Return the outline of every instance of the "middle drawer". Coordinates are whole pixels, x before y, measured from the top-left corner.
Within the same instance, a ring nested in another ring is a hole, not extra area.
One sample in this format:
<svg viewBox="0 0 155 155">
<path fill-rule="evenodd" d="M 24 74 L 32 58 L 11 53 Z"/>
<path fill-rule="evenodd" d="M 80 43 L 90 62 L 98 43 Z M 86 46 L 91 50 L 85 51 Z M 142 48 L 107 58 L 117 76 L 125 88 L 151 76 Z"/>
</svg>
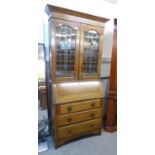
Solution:
<svg viewBox="0 0 155 155">
<path fill-rule="evenodd" d="M 93 119 L 98 118 L 102 116 L 102 109 L 100 108 L 101 109 L 97 109 L 81 112 L 75 113 L 63 115 L 57 117 L 58 123 L 58 125 L 59 127 L 72 124 L 81 122 Z"/>
<path fill-rule="evenodd" d="M 70 103 L 62 105 L 58 105 L 57 108 L 57 112 L 60 114 L 65 114 L 70 113 L 83 111 L 87 110 L 91 110 L 92 109 L 101 107 L 101 100 L 99 99 L 95 99 L 97 100 L 92 100 L 80 102 Z"/>
</svg>

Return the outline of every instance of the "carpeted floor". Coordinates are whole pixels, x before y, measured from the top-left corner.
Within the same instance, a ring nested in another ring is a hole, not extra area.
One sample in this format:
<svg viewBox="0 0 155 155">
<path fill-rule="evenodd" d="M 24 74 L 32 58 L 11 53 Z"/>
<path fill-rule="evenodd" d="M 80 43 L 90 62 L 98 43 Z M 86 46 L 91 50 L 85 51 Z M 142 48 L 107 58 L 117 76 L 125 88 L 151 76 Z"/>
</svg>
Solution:
<svg viewBox="0 0 155 155">
<path fill-rule="evenodd" d="M 54 149 L 53 143 L 51 142 L 51 138 L 48 139 L 49 150 L 44 152 L 39 153 L 39 155 L 117 155 L 117 132 L 111 133 L 110 133 L 103 131 L 101 136 L 92 136 L 85 138 L 83 138 L 79 140 L 66 144 L 62 146 L 57 149 Z"/>
</svg>

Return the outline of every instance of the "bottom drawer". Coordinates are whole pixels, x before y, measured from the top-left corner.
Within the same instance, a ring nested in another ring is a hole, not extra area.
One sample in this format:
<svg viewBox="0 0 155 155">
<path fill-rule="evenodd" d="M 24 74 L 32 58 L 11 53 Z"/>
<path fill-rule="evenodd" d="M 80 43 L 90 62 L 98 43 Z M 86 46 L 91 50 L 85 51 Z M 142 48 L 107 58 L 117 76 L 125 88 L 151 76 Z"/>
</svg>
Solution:
<svg viewBox="0 0 155 155">
<path fill-rule="evenodd" d="M 65 127 L 58 128 L 58 139 L 60 139 L 76 135 L 82 133 L 93 130 L 98 129 L 102 128 L 101 127 L 101 118 L 99 119 L 97 119 L 81 123 L 74 125 L 72 125 Z"/>
</svg>

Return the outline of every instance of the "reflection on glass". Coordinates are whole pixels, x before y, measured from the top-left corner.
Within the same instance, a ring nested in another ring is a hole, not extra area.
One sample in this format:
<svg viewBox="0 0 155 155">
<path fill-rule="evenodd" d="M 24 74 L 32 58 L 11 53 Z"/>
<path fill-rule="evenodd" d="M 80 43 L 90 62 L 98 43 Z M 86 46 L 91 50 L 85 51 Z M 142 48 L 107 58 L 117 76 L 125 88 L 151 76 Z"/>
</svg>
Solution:
<svg viewBox="0 0 155 155">
<path fill-rule="evenodd" d="M 72 26 L 64 25 L 60 25 L 56 27 L 56 76 L 59 77 L 73 77 L 75 73 L 74 69 L 75 61 L 75 57 L 76 39 L 76 30 L 71 27 Z"/>
<path fill-rule="evenodd" d="M 84 55 L 83 60 L 83 75 L 86 76 L 93 76 L 97 75 L 98 60 L 99 56 L 99 44 L 100 40 L 99 35 L 96 31 L 92 30 L 88 30 L 90 31 L 84 32 L 84 48 L 83 57 Z"/>
</svg>

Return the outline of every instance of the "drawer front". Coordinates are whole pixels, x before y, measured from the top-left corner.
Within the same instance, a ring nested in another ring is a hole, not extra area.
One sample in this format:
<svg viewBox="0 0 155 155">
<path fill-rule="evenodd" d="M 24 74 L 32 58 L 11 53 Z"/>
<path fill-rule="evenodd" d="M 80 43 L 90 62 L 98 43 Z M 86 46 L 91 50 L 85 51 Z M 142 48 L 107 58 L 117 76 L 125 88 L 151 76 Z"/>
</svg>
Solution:
<svg viewBox="0 0 155 155">
<path fill-rule="evenodd" d="M 98 100 L 94 100 L 82 102 L 78 102 L 69 104 L 60 105 L 58 106 L 58 110 L 59 114 L 65 114 L 75 112 L 87 110 L 101 107 L 101 101 L 99 98 Z"/>
<path fill-rule="evenodd" d="M 72 125 L 70 124 L 72 124 L 81 122 L 94 119 L 98 118 L 102 116 L 102 110 L 101 108 L 99 109 L 92 110 L 81 112 L 69 114 L 58 116 L 58 126 Z"/>
<path fill-rule="evenodd" d="M 86 132 L 93 130 L 100 129 L 101 127 L 101 118 L 99 119 L 97 119 L 81 123 L 74 125 L 72 125 L 65 127 L 58 128 L 58 138 L 61 139 L 72 136 L 77 135 L 79 135 Z"/>
</svg>

